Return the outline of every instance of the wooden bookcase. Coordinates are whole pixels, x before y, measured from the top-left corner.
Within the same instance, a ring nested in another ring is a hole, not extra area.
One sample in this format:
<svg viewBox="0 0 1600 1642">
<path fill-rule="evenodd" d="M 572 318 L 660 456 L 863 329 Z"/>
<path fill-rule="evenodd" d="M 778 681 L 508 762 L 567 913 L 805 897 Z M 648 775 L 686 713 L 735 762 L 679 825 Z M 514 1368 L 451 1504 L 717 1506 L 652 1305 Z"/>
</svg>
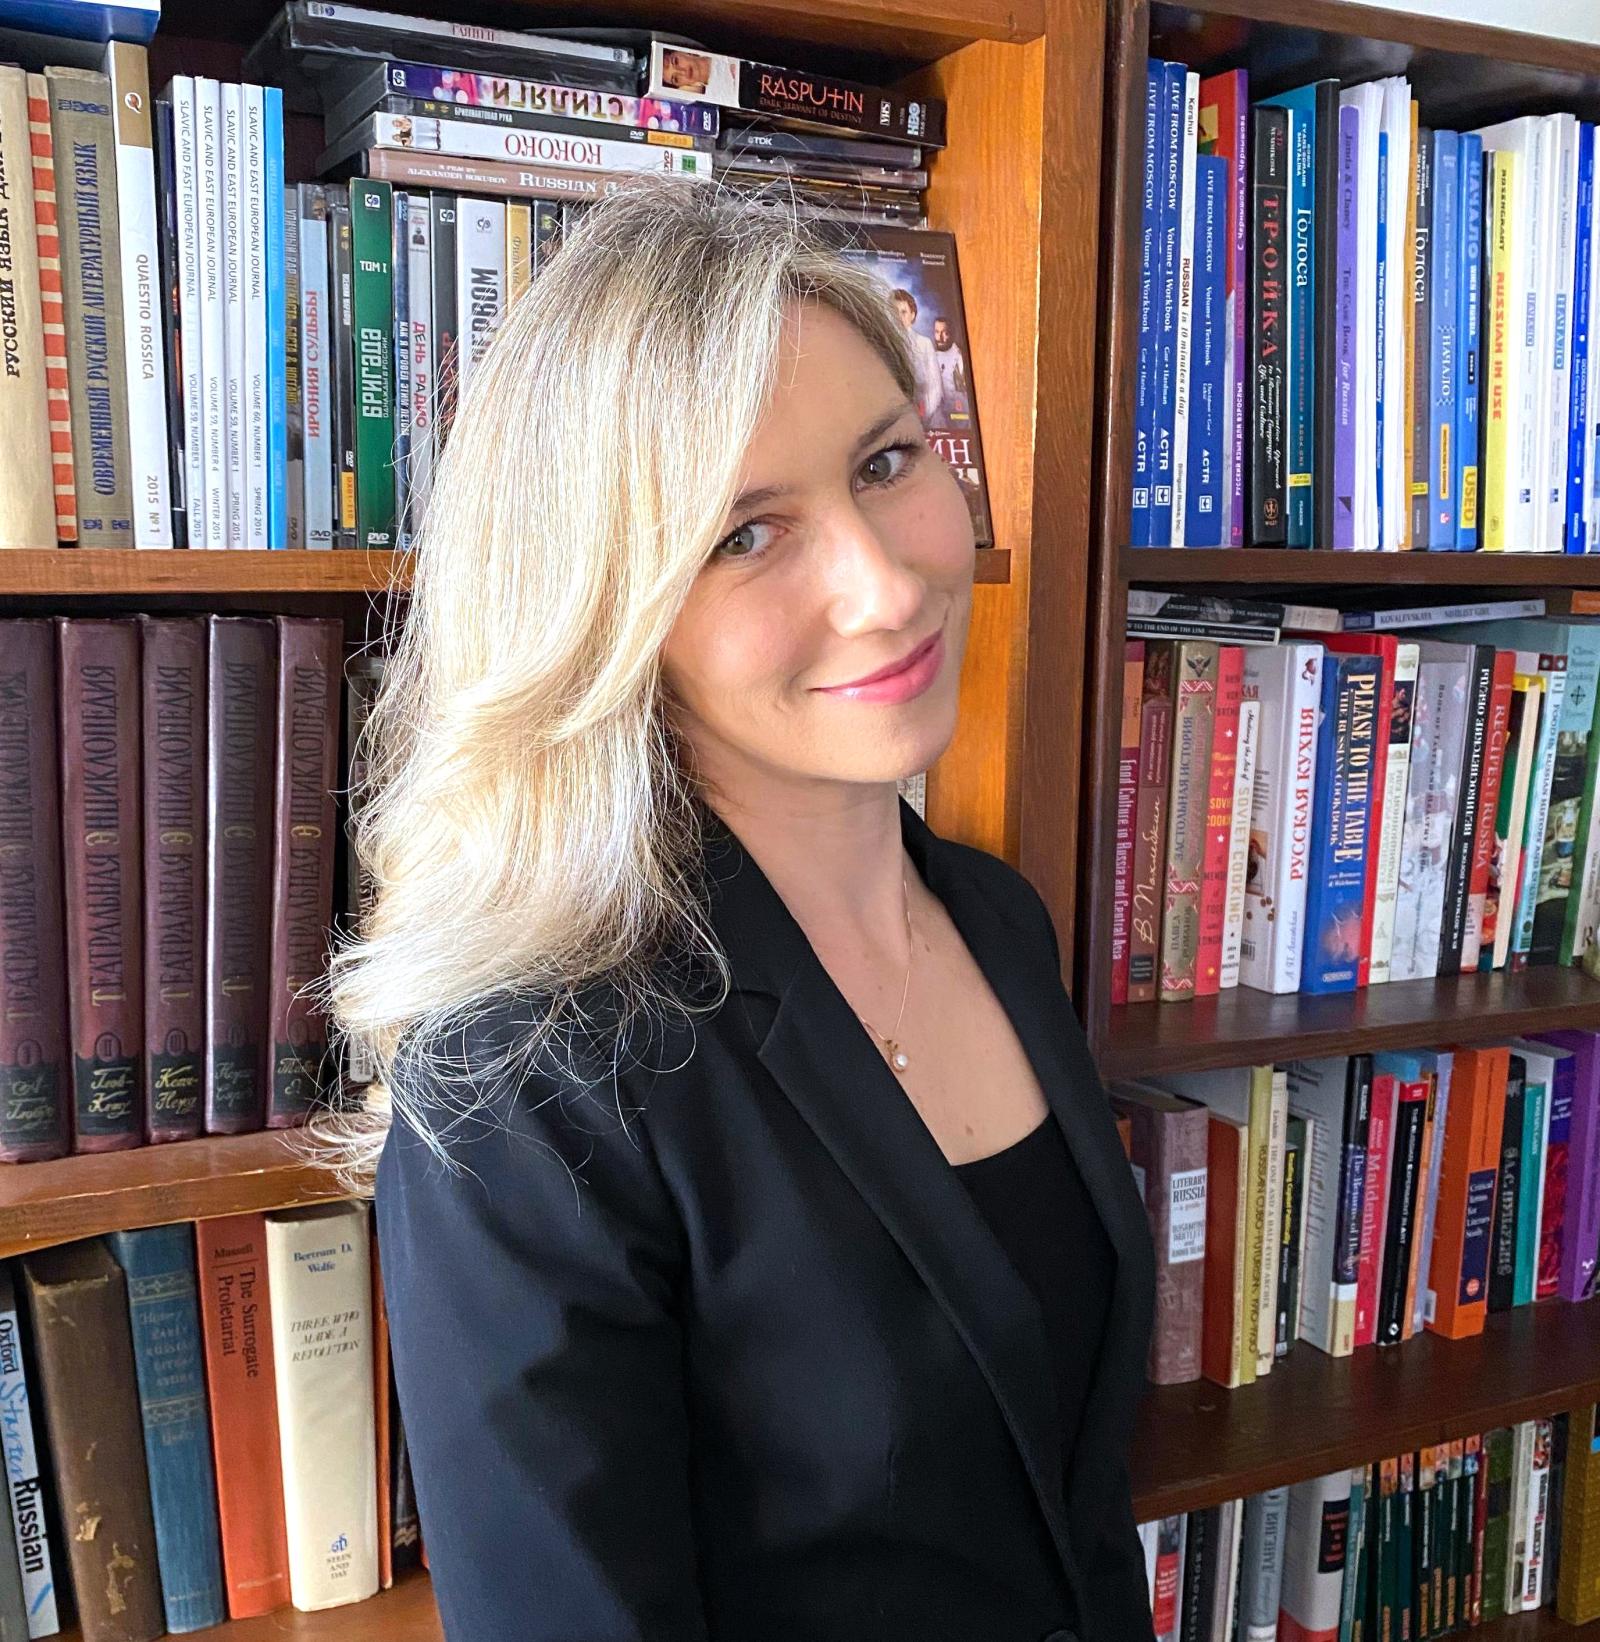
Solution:
<svg viewBox="0 0 1600 1642">
<path fill-rule="evenodd" d="M 1571 968 L 1393 983 L 1342 996 L 1272 996 L 1244 988 L 1184 1004 L 1110 1006 L 1110 956 L 1121 677 L 1128 588 L 1208 585 L 1223 593 L 1327 604 L 1414 603 L 1522 588 L 1544 593 L 1556 609 L 1565 590 L 1600 585 L 1600 559 L 1515 554 L 1337 553 L 1331 551 L 1134 549 L 1128 546 L 1146 61 L 1154 55 L 1205 71 L 1248 68 L 1252 100 L 1330 74 L 1349 82 L 1400 72 L 1410 76 L 1425 125 L 1470 127 L 1513 114 L 1569 109 L 1593 120 L 1600 112 L 1600 47 L 1337 0 L 1113 0 L 1108 14 L 1094 514 L 1085 721 L 1076 994 L 1102 1074 L 1119 1077 L 1392 1047 L 1492 1041 L 1556 1027 L 1600 1028 L 1600 983 Z M 1482 1338 L 1458 1343 L 1424 1335 L 1387 1354 L 1367 1350 L 1337 1361 L 1302 1345 L 1263 1382 L 1231 1393 L 1205 1381 L 1154 1390 L 1147 1401 L 1131 1470 L 1141 1519 L 1202 1507 L 1449 1438 L 1584 1403 L 1600 1395 L 1600 1307 L 1547 1304 L 1492 1318 Z M 1494 1635 L 1515 1638 L 1571 1634 L 1548 1610 L 1502 1622 Z"/>
</svg>

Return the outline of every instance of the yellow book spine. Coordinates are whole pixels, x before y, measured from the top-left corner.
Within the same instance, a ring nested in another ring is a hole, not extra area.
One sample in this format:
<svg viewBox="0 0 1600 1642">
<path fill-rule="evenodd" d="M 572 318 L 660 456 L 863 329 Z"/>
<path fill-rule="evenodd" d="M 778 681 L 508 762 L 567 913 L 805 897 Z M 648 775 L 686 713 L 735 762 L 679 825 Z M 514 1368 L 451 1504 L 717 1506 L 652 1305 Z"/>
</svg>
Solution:
<svg viewBox="0 0 1600 1642">
<path fill-rule="evenodd" d="M 532 209 L 529 203 L 512 201 L 507 204 L 506 224 L 507 246 L 507 308 L 511 306 L 532 283 Z"/>
<path fill-rule="evenodd" d="M 1491 191 L 1486 220 L 1491 242 L 1487 291 L 1487 383 L 1482 486 L 1483 516 L 1482 548 L 1501 552 L 1507 548 L 1507 521 L 1511 494 L 1509 429 L 1511 410 L 1509 395 L 1510 351 L 1513 345 L 1511 305 L 1512 241 L 1517 155 L 1495 151 L 1486 177 Z"/>
</svg>

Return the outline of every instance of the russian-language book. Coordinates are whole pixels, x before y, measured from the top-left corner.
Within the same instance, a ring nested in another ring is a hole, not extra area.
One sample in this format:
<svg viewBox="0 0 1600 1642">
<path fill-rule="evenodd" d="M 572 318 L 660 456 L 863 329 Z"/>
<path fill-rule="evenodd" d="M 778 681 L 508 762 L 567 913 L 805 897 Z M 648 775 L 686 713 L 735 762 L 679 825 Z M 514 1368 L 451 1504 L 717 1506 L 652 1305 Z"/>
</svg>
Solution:
<svg viewBox="0 0 1600 1642">
<path fill-rule="evenodd" d="M 285 376 L 286 548 L 301 549 L 307 548 L 305 506 L 305 426 L 302 306 L 303 300 L 298 187 L 284 190 L 283 217 Z"/>
<path fill-rule="evenodd" d="M 51 547 L 57 536 L 51 475 L 49 403 L 47 393 L 26 77 L 18 67 L 0 66 L 0 283 L 9 294 L 0 385 L 0 416 L 7 433 L 0 445 L 0 547 Z"/>
<path fill-rule="evenodd" d="M 312 550 L 331 549 L 333 542 L 334 497 L 333 492 L 334 456 L 330 399 L 332 380 L 331 340 L 329 326 L 330 276 L 327 195 L 321 184 L 296 185 L 300 268 L 299 345 L 303 465 L 303 524 L 305 545 Z"/>
<path fill-rule="evenodd" d="M 226 82 L 219 85 L 223 270 L 222 295 L 225 361 L 223 413 L 224 453 L 227 477 L 226 529 L 228 542 L 251 547 L 252 497 L 265 498 L 260 486 L 264 464 L 264 441 L 257 442 L 259 396 L 252 391 L 255 375 L 250 358 L 252 333 L 259 363 L 264 359 L 264 337 L 257 328 L 264 324 L 264 280 L 261 263 L 260 176 L 262 167 L 259 95 L 251 112 L 245 86 Z M 248 447 L 253 443 L 256 450 L 254 491 Z M 248 116 L 251 136 L 245 136 Z M 247 436 L 247 418 L 253 426 Z"/>
<path fill-rule="evenodd" d="M 58 1633 L 60 1625 L 55 1573 L 62 1557 L 61 1546 L 53 1544 L 45 1506 L 45 1484 L 35 1432 L 35 1414 L 32 1404 L 38 1383 L 24 1352 L 18 1301 L 10 1262 L 0 1262 L 0 1403 L 7 1411 L 7 1439 L 3 1448 L 10 1517 L 26 1619 L 19 1636 L 48 1637 Z"/>
<path fill-rule="evenodd" d="M 69 544 L 78 541 L 75 465 L 59 214 L 49 89 L 43 74 L 30 73 L 26 76 L 29 135 L 33 159 L 32 178 L 46 390 L 55 510 L 55 532 L 58 543 Z"/>
<path fill-rule="evenodd" d="M 1482 762 L 1481 781 L 1467 882 L 1466 918 L 1459 967 L 1462 972 L 1476 971 L 1483 949 L 1490 875 L 1495 849 L 1500 794 L 1506 773 L 1514 685 L 1515 653 L 1498 649 L 1494 653 Z"/>
<path fill-rule="evenodd" d="M 1431 383 L 1430 373 L 1436 245 L 1430 226 L 1434 211 L 1435 132 L 1424 126 L 1417 131 L 1412 157 L 1406 259 L 1407 370 L 1406 375 L 1406 498 L 1408 509 L 1408 545 L 1420 550 L 1428 547 L 1430 522 L 1434 498 L 1430 478 Z"/>
<path fill-rule="evenodd" d="M 206 1389 L 197 1303 L 193 1233 L 186 1222 L 111 1233 L 106 1240 L 126 1279 L 149 1484 L 167 1629 L 177 1634 L 220 1624 L 226 1618 Z"/>
<path fill-rule="evenodd" d="M 1200 80 L 1199 152 L 1220 157 L 1227 162 L 1227 217 L 1224 266 L 1224 281 L 1227 334 L 1224 352 L 1224 401 L 1226 434 L 1222 469 L 1226 532 L 1224 545 L 1243 546 L 1246 431 L 1249 401 L 1246 378 L 1248 358 L 1247 333 L 1249 186 L 1247 143 L 1249 130 L 1248 78 L 1245 70 L 1235 69 Z"/>
<path fill-rule="evenodd" d="M 453 195 L 436 191 L 429 196 L 432 210 L 433 376 L 435 387 L 434 416 L 434 445 L 436 452 L 442 451 L 453 420 L 457 394 L 460 338 L 456 274 L 456 245 L 460 201 Z"/>
<path fill-rule="evenodd" d="M 330 270 L 330 302 L 329 309 L 331 376 L 330 398 L 334 472 L 333 511 L 333 547 L 340 548 L 356 547 L 355 361 L 353 343 L 353 286 L 354 274 L 349 189 L 342 185 L 327 185 L 326 194 L 329 216 Z"/>
<path fill-rule="evenodd" d="M 1162 641 L 1145 644 L 1137 808 L 1130 903 L 1129 1003 L 1154 1001 L 1157 994 L 1165 877 L 1169 761 L 1172 742 L 1173 686 L 1176 645 Z"/>
<path fill-rule="evenodd" d="M 32 1336 L 48 1418 L 49 1443 L 83 1642 L 152 1642 L 166 1632 L 124 1274 L 100 1239 L 87 1239 L 35 1252 L 22 1258 Z"/>
<path fill-rule="evenodd" d="M 141 877 L 139 634 L 133 619 L 57 619 L 62 765 L 61 798 L 66 926 L 67 997 L 73 1061 L 75 1151 L 88 1152 L 126 1149 L 143 1143 Z"/>
<path fill-rule="evenodd" d="M 62 259 L 80 540 L 85 546 L 132 547 L 134 542 L 127 397 L 115 161 L 110 85 L 106 75 L 82 69 L 50 67 L 45 70 L 55 150 L 73 155 L 72 165 L 57 168 L 57 201 L 64 252 Z"/>
<path fill-rule="evenodd" d="M 418 196 L 408 216 L 407 247 L 409 302 L 406 324 L 410 393 L 410 427 L 409 470 L 402 529 L 408 543 L 414 536 L 431 492 L 435 456 L 434 419 L 435 415 L 433 265 L 433 210 L 431 200 Z M 530 214 L 530 269 L 532 255 Z"/>
<path fill-rule="evenodd" d="M 1206 827 L 1202 863 L 1199 938 L 1195 975 L 1195 996 L 1210 996 L 1220 990 L 1229 860 L 1243 677 L 1243 649 L 1236 644 L 1219 645 L 1210 769 L 1207 780 Z"/>
<path fill-rule="evenodd" d="M 208 535 L 210 477 L 206 462 L 205 400 L 207 380 L 202 356 L 206 340 L 202 319 L 204 299 L 202 284 L 202 206 L 199 173 L 199 96 L 194 78 L 175 75 L 167 90 L 173 118 L 177 243 L 175 265 L 178 275 L 181 393 L 188 547 L 195 548 L 218 546 Z"/>
<path fill-rule="evenodd" d="M 1240 984 L 1275 993 L 1299 990 L 1304 939 L 1309 821 L 1315 788 L 1317 723 L 1321 701 L 1322 647 L 1316 643 L 1292 642 L 1273 647 L 1252 647 L 1246 652 L 1244 698 L 1260 702 L 1256 789 L 1252 807 L 1251 852 L 1255 864 L 1247 886 L 1241 954 Z"/>
<path fill-rule="evenodd" d="M 1119 1085 L 1112 1089 L 1112 1108 L 1132 1121 L 1132 1163 L 1150 1221 L 1157 1262 L 1156 1322 L 1147 1371 L 1154 1384 L 1175 1384 L 1200 1377 L 1204 1264 L 1206 1258 L 1208 1111 L 1205 1106 L 1139 1085 Z"/>
<path fill-rule="evenodd" d="M 352 324 L 355 410 L 357 546 L 369 549 L 393 548 L 395 531 L 395 497 L 391 463 L 394 428 L 392 345 L 393 314 L 391 277 L 392 223 L 391 189 L 386 183 L 355 181 L 350 189 L 353 272 Z"/>
<path fill-rule="evenodd" d="M 338 618 L 275 617 L 277 632 L 277 755 L 273 862 L 269 1035 L 272 1063 L 266 1118 L 268 1128 L 300 1122 L 328 1087 L 326 1017 L 304 989 L 326 971 L 332 918 L 336 825 L 334 791 L 338 778 L 343 630 Z"/>
<path fill-rule="evenodd" d="M 287 333 L 283 105 L 281 88 L 269 84 L 263 88 L 263 151 L 264 257 L 266 288 L 265 432 L 266 440 L 266 529 L 264 545 L 274 550 L 288 547 L 287 463 Z"/>
<path fill-rule="evenodd" d="M 212 616 L 208 618 L 209 758 L 208 762 L 207 997 L 206 1132 L 237 1133 L 262 1129 L 267 1108 L 270 951 L 269 920 L 271 881 L 276 658 L 273 623 L 262 618 Z"/>
<path fill-rule="evenodd" d="M 1260 721 L 1260 699 L 1240 700 L 1234 787 L 1231 800 L 1220 975 L 1220 987 L 1226 991 L 1239 985 L 1245 901 L 1250 854 L 1251 821 Z"/>
<path fill-rule="evenodd" d="M 280 1463 L 278 1407 L 273 1355 L 265 1222 L 262 1214 L 242 1214 L 197 1222 L 194 1228 L 223 1560 L 229 1618 L 243 1619 L 271 1612 L 290 1601 L 287 1544 Z"/>
<path fill-rule="evenodd" d="M 1219 647 L 1206 641 L 1182 641 L 1177 645 L 1174 663 L 1173 739 L 1161 935 L 1160 996 L 1165 1001 L 1194 996 L 1199 949 L 1202 877 L 1207 833 L 1206 820 L 1214 726 Z"/>
<path fill-rule="evenodd" d="M 200 546 L 217 549 L 240 546 L 240 541 L 229 539 L 233 487 L 227 459 L 226 426 L 229 367 L 226 333 L 223 145 L 221 87 L 215 79 L 196 76 L 193 85 L 197 137 L 194 164 L 199 253 L 200 405 L 205 517 Z"/>
<path fill-rule="evenodd" d="M 376 1473 L 370 1245 L 366 1205 L 345 1203 L 268 1214 L 266 1236 L 291 1595 L 295 1608 L 315 1611 L 365 1599 L 378 1589 Z"/>
<path fill-rule="evenodd" d="M 504 309 L 506 288 L 505 245 L 505 203 L 499 200 L 461 198 L 457 214 L 457 295 L 463 320 L 458 343 L 459 392 L 465 392 L 485 354 Z"/>
<path fill-rule="evenodd" d="M 1257 105 L 1252 111 L 1251 237 L 1253 272 L 1251 326 L 1253 437 L 1250 453 L 1250 539 L 1254 545 L 1284 545 L 1287 539 L 1286 522 L 1287 453 L 1285 447 L 1288 368 L 1289 238 L 1287 217 L 1290 168 L 1288 114 L 1284 109 Z"/>
<path fill-rule="evenodd" d="M 204 1132 L 205 1001 L 206 957 L 204 945 L 207 859 L 207 697 L 205 624 L 199 617 L 141 616 L 141 659 L 145 1008 L 143 1045 L 147 1140 L 164 1141 L 196 1137 Z"/>
<path fill-rule="evenodd" d="M 1112 933 L 1112 1005 L 1126 1003 L 1128 991 L 1132 876 L 1139 783 L 1139 760 L 1145 642 L 1135 639 L 1125 643 L 1114 867 L 1114 887 Z"/>
<path fill-rule="evenodd" d="M 391 479 L 395 492 L 395 546 L 405 552 L 411 544 L 408 516 L 408 496 L 411 459 L 411 414 L 410 278 L 409 227 L 411 211 L 428 212 L 428 202 L 420 193 L 414 195 L 405 190 L 395 190 L 392 199 L 392 344 L 394 435 L 391 462 Z M 510 224 L 516 208 L 512 205 L 507 211 L 508 267 L 511 249 Z"/>
<path fill-rule="evenodd" d="M 0 1161 L 23 1162 L 62 1156 L 70 1150 L 73 1077 L 67 1028 L 58 753 L 56 636 L 49 620 L 11 618 L 0 629 L 0 793 L 4 794 L 7 893 L 0 897 L 0 944 L 11 960 L 0 966 Z"/>
<path fill-rule="evenodd" d="M 1358 654 L 1329 654 L 1323 666 L 1321 720 L 1309 848 L 1305 951 L 1302 963 L 1301 990 L 1314 993 L 1355 990 L 1358 978 L 1373 790 L 1378 701 L 1382 676 L 1381 657 Z"/>
</svg>

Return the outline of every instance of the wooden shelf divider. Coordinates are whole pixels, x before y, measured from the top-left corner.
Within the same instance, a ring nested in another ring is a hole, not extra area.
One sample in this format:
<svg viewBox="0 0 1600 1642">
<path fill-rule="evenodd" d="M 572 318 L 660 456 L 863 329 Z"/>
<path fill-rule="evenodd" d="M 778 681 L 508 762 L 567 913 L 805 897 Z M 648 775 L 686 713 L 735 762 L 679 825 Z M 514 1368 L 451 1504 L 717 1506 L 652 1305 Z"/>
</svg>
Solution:
<svg viewBox="0 0 1600 1642">
<path fill-rule="evenodd" d="M 1128 582 L 1139 585 L 1206 583 L 1235 586 L 1359 587 L 1374 591 L 1395 588 L 1507 587 L 1531 590 L 1600 587 L 1600 556 L 1489 552 L 1455 553 L 1438 552 L 1359 553 L 1324 550 L 1122 548 L 1118 568 Z"/>
<path fill-rule="evenodd" d="M 304 1137 L 292 1129 L 198 1139 L 0 1167 L 0 1258 L 112 1231 L 294 1206 L 339 1197 L 333 1177 L 303 1154 Z"/>
</svg>

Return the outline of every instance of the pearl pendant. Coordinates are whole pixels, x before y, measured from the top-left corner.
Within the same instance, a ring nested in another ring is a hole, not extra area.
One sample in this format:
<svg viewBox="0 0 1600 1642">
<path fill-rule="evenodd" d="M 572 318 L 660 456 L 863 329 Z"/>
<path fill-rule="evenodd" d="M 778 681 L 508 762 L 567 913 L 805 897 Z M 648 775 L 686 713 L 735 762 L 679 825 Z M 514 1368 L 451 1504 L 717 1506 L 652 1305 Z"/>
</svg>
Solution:
<svg viewBox="0 0 1600 1642">
<path fill-rule="evenodd" d="M 902 1073 L 907 1070 L 909 1063 L 908 1055 L 897 1046 L 891 1044 L 890 1064 L 897 1073 Z"/>
</svg>

